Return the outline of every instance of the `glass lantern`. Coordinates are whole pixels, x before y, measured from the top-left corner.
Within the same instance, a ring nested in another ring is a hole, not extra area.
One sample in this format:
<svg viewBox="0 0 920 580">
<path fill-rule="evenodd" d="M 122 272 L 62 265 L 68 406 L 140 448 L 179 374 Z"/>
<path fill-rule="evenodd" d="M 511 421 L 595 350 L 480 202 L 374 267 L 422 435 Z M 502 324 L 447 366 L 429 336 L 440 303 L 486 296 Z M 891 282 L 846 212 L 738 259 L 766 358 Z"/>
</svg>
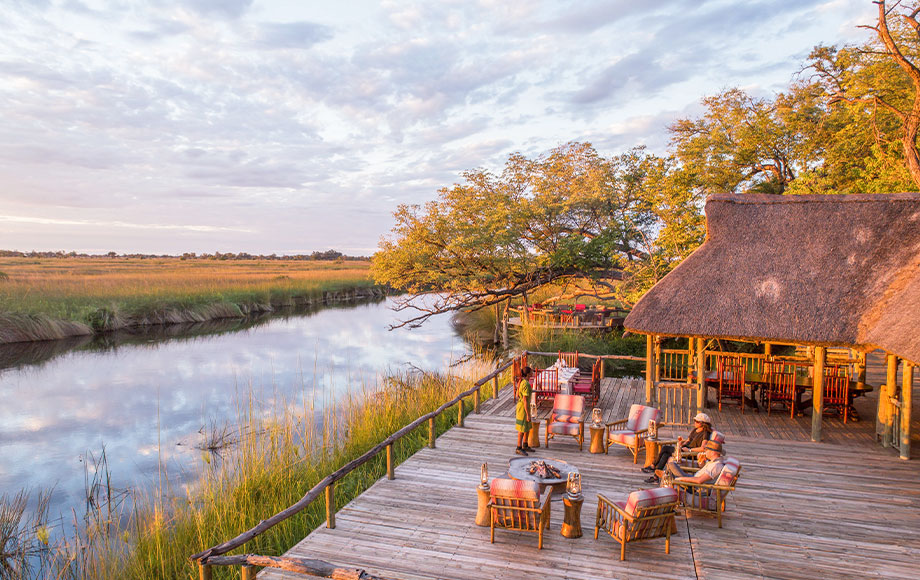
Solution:
<svg viewBox="0 0 920 580">
<path fill-rule="evenodd" d="M 567 475 L 566 492 L 571 497 L 580 497 L 582 490 L 581 477 L 579 472 L 569 472 Z"/>
<path fill-rule="evenodd" d="M 535 419 L 537 410 L 536 404 L 535 402 L 531 402 L 530 407 L 530 417 L 532 421 Z"/>
<path fill-rule="evenodd" d="M 486 462 L 481 465 L 481 488 L 485 488 L 489 487 L 488 480 L 488 467 Z"/>
<path fill-rule="evenodd" d="M 602 410 L 596 406 L 592 411 L 592 421 L 595 426 L 600 426 L 602 419 Z"/>
</svg>

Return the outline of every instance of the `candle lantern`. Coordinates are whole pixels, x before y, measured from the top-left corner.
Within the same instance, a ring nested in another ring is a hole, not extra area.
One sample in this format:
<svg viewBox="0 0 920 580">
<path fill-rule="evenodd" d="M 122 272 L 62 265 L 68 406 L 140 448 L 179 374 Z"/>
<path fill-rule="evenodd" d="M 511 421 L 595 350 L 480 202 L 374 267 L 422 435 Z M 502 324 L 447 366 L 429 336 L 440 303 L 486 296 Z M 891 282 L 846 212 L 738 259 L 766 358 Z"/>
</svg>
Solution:
<svg viewBox="0 0 920 580">
<path fill-rule="evenodd" d="M 648 424 L 648 437 L 653 440 L 658 438 L 658 423 L 654 420 L 650 420 Z"/>
<path fill-rule="evenodd" d="M 602 412 L 600 408 L 596 407 L 592 411 L 592 421 L 595 426 L 600 426 L 602 419 Z"/>
<path fill-rule="evenodd" d="M 536 403 L 532 401 L 530 405 L 531 416 L 531 420 L 535 420 L 537 410 Z"/>
<path fill-rule="evenodd" d="M 481 485 L 480 487 L 485 489 L 489 487 L 488 478 L 488 467 L 486 462 L 481 465 Z"/>
<path fill-rule="evenodd" d="M 567 494 L 571 497 L 579 497 L 581 494 L 582 488 L 580 472 L 568 472 L 566 486 Z"/>
</svg>

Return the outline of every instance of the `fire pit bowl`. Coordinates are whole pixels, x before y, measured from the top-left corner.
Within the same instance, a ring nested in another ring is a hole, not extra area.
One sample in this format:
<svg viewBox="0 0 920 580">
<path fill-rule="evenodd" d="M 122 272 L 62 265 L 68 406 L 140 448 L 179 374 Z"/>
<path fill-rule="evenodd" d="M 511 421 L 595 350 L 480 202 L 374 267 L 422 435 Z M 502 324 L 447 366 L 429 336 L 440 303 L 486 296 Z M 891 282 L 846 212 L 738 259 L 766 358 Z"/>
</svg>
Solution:
<svg viewBox="0 0 920 580">
<path fill-rule="evenodd" d="M 566 487 L 568 472 L 578 472 L 577 468 L 561 460 L 530 457 L 514 457 L 509 460 L 508 475 L 513 479 L 534 481 L 540 485 L 541 495 L 547 487 L 553 488 L 553 499 L 561 499 Z M 547 476 L 542 476 L 543 470 L 535 467 L 544 467 L 533 465 L 543 462 L 547 468 Z M 559 477 L 553 477 L 552 470 L 558 471 Z"/>
</svg>

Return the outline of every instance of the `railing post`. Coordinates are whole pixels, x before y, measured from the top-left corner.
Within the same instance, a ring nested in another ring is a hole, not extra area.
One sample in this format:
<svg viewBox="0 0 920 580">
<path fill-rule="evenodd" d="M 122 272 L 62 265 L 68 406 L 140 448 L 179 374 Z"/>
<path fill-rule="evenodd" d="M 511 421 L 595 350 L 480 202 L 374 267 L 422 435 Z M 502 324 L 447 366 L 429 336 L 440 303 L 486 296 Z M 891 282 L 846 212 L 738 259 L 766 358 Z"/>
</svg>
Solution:
<svg viewBox="0 0 920 580">
<path fill-rule="evenodd" d="M 394 480 L 395 478 L 393 462 L 393 444 L 389 444 L 386 448 L 386 462 L 387 476 L 388 480 Z"/>
<path fill-rule="evenodd" d="M 211 565 L 203 563 L 199 561 L 199 580 L 212 580 L 212 574 Z"/>
<path fill-rule="evenodd" d="M 499 390 L 499 379 L 497 375 L 493 378 L 493 393 L 492 397 L 494 398 L 498 398 Z"/>
<path fill-rule="evenodd" d="M 435 429 L 435 417 L 430 417 L 429 420 L 429 448 L 434 449 L 435 447 L 436 432 Z"/>
<path fill-rule="evenodd" d="M 914 364 L 904 362 L 902 369 L 902 383 L 900 439 L 900 458 L 906 460 L 910 460 L 910 429 L 912 397 L 913 375 Z"/>
<path fill-rule="evenodd" d="M 457 427 L 464 427 L 463 403 L 463 399 L 461 398 L 458 403 L 458 410 Z"/>
<path fill-rule="evenodd" d="M 891 445 L 892 425 L 892 412 L 890 400 L 894 394 L 897 383 L 897 372 L 898 360 L 896 356 L 892 354 L 886 354 L 886 361 L 887 365 L 886 374 L 886 383 L 880 387 L 878 407 L 877 426 L 876 431 L 882 446 L 887 447 Z"/>
<path fill-rule="evenodd" d="M 474 393 L 474 406 L 473 411 L 476 415 L 480 413 L 480 389 L 477 389 Z"/>
<path fill-rule="evenodd" d="M 696 360 L 695 362 L 697 378 L 696 410 L 701 411 L 707 404 L 708 394 L 705 379 L 705 340 L 702 338 L 697 338 Z"/>
<path fill-rule="evenodd" d="M 256 571 L 254 566 L 248 565 L 243 565 L 241 573 L 241 580 L 255 580 L 256 576 Z"/>
<path fill-rule="evenodd" d="M 330 483 L 325 489 L 326 515 L 326 527 L 329 529 L 335 529 L 335 515 L 334 492 L 334 483 Z"/>
</svg>

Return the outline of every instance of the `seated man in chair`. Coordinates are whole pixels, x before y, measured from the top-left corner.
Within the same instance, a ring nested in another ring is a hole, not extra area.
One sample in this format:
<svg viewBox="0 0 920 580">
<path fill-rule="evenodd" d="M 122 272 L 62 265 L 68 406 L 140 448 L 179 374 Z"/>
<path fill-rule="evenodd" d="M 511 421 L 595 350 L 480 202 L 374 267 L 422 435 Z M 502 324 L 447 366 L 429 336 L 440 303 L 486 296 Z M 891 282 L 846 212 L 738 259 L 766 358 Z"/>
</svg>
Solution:
<svg viewBox="0 0 920 580">
<path fill-rule="evenodd" d="M 709 440 L 705 442 L 703 446 L 704 450 L 703 452 L 707 460 L 706 464 L 698 471 L 692 475 L 684 470 L 678 463 L 672 459 L 667 463 L 666 470 L 677 482 L 700 483 L 709 483 L 714 482 L 721 472 L 723 467 L 723 453 L 722 444 L 716 441 Z M 664 472 L 655 472 L 659 477 L 663 477 Z"/>
</svg>

